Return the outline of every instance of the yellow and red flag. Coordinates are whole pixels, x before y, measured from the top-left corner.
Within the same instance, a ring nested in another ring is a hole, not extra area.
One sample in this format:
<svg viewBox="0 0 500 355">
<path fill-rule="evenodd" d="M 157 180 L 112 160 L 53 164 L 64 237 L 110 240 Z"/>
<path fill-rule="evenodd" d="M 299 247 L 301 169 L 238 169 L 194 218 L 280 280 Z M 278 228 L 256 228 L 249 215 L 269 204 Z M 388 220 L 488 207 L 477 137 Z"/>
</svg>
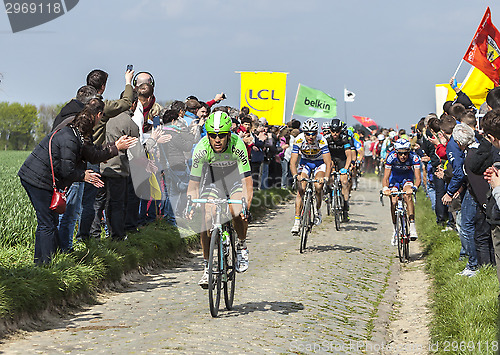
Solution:
<svg viewBox="0 0 500 355">
<path fill-rule="evenodd" d="M 353 117 L 365 127 L 371 129 L 378 129 L 378 126 L 374 120 L 368 117 L 357 116 L 353 115 Z"/>
<path fill-rule="evenodd" d="M 472 67 L 465 80 L 464 79 L 465 85 L 457 84 L 461 89 L 471 100 L 474 105 L 477 109 L 485 102 L 487 93 L 496 85 L 482 72 L 479 69 Z M 443 112 L 442 108 L 445 101 L 452 101 L 456 98 L 456 93 L 449 84 L 436 84 L 436 113 L 439 117 Z"/>
<path fill-rule="evenodd" d="M 483 72 L 487 76 L 498 86 L 500 82 L 500 77 L 499 73 L 500 65 L 500 33 L 492 23 L 491 20 L 491 13 L 489 7 L 488 7 L 475 34 L 469 47 L 463 58 L 466 61 Z"/>
</svg>

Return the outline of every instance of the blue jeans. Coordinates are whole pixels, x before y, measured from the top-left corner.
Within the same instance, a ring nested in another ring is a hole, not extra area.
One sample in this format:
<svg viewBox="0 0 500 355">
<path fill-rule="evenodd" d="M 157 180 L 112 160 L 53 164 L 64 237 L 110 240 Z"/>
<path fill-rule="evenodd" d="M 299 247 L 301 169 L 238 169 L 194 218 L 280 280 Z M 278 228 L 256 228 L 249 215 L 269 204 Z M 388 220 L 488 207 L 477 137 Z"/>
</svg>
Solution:
<svg viewBox="0 0 500 355">
<path fill-rule="evenodd" d="M 66 195 L 66 209 L 65 213 L 59 216 L 59 224 L 58 228 L 59 244 L 62 251 L 69 251 L 73 246 L 73 236 L 77 220 L 81 211 L 84 188 L 85 182 L 75 182 L 69 188 Z"/>
<path fill-rule="evenodd" d="M 436 202 L 436 192 L 434 188 L 434 184 L 432 181 L 428 180 L 427 183 L 427 195 L 429 198 L 431 202 L 433 212 L 434 210 L 435 212 Z"/>
<path fill-rule="evenodd" d="M 162 176 L 162 180 L 164 185 L 165 197 L 161 204 L 162 213 L 166 222 L 176 225 L 176 216 L 180 215 L 183 211 L 179 211 L 180 207 L 180 201 L 182 196 L 186 194 L 187 190 L 185 190 L 181 187 L 180 189 L 177 183 L 179 180 L 185 182 L 187 187 L 188 181 L 185 181 L 187 176 L 185 171 L 171 170 L 167 173 L 166 171 Z M 174 174 L 177 178 L 169 176 L 169 174 Z"/>
<path fill-rule="evenodd" d="M 436 224 L 443 224 L 449 219 L 448 208 L 442 202 L 442 198 L 446 192 L 446 185 L 443 179 L 435 177 L 433 182 L 435 190 L 435 195 L 436 197 L 435 204 Z"/>
<path fill-rule="evenodd" d="M 475 221 L 475 232 L 474 239 L 476 247 L 478 262 L 479 266 L 491 264 L 494 265 L 495 263 L 495 257 L 490 224 L 487 222 L 485 213 L 478 204 L 477 211 Z"/>
<path fill-rule="evenodd" d="M 475 221 L 477 210 L 477 204 L 473 198 L 468 190 L 467 191 L 462 201 L 461 210 L 461 225 L 460 236 L 462 244 L 469 256 L 469 259 L 467 264 L 467 268 L 474 270 L 478 268 L 478 264 L 476 247 L 474 239 L 475 229 Z"/>
<path fill-rule="evenodd" d="M 263 162 L 262 167 L 261 187 L 262 190 L 270 188 L 269 187 L 268 181 L 269 177 L 269 162 Z"/>
<path fill-rule="evenodd" d="M 288 181 L 289 165 L 289 161 L 288 161 L 283 158 L 281 161 L 282 174 L 281 179 L 281 188 L 288 188 Z"/>
<path fill-rule="evenodd" d="M 469 255 L 468 252 L 466 245 L 463 238 L 461 236 L 461 225 L 462 221 L 461 216 L 462 211 L 460 210 L 455 212 L 456 217 L 455 224 L 456 222 L 457 232 L 461 241 L 461 246 L 459 254 L 460 258 L 465 258 Z"/>
<path fill-rule="evenodd" d="M 41 189 L 30 184 L 21 179 L 21 184 L 25 189 L 35 210 L 37 219 L 37 228 L 35 232 L 35 243 L 34 262 L 39 265 L 42 264 L 46 264 L 50 262 L 53 254 L 55 253 L 59 245 L 58 242 L 58 231 L 57 227 L 58 223 L 59 215 L 55 212 L 49 209 L 54 191 Z"/>
<path fill-rule="evenodd" d="M 80 218 L 78 236 L 83 239 L 88 239 L 90 235 L 91 228 L 95 217 L 95 213 L 94 204 L 98 190 L 96 187 L 89 183 L 84 183 L 84 190 L 82 200 L 81 214 Z M 99 173 L 99 164 L 92 164 L 88 163 L 87 168 L 92 170 Z"/>
</svg>

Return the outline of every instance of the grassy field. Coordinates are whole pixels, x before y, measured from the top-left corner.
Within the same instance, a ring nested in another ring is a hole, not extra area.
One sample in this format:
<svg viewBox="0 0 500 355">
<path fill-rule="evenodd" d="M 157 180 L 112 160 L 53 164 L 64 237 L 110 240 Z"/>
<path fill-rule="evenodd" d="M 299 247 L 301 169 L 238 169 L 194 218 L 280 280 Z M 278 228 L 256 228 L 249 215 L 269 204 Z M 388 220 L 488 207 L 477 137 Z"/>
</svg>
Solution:
<svg viewBox="0 0 500 355">
<path fill-rule="evenodd" d="M 35 215 L 27 195 L 17 176 L 17 172 L 29 153 L 22 151 L 0 151 L 0 211 L 1 215 L 0 222 L 0 247 L 19 245 L 25 247 L 32 246 L 31 236 L 36 228 L 36 224 Z M 10 259 L 6 260 L 2 257 L 0 262 L 10 264 L 18 261 Z"/>
<path fill-rule="evenodd" d="M 441 232 L 442 228 L 435 223 L 435 215 L 431 208 L 430 202 L 425 196 L 423 192 L 419 192 L 416 208 L 416 220 L 419 237 L 424 243 L 426 256 L 427 270 L 432 280 L 431 307 L 433 314 L 431 329 L 431 342 L 439 345 L 438 354 L 456 353 L 461 354 L 493 354 L 497 352 L 493 348 L 498 346 L 498 330 L 497 326 L 498 312 L 498 299 L 499 289 L 495 267 L 484 267 L 472 278 L 455 275 L 464 269 L 467 261 L 458 261 L 461 242 L 455 231 Z"/>
<path fill-rule="evenodd" d="M 0 177 L 2 181 L 0 188 L 0 320 L 15 320 L 25 315 L 36 315 L 49 307 L 67 303 L 77 298 L 91 299 L 104 283 L 119 280 L 124 273 L 143 267 L 170 265 L 180 255 L 186 255 L 189 250 L 198 247 L 199 243 L 198 235 L 191 231 L 179 230 L 161 221 L 153 223 L 143 228 L 140 233 L 130 235 L 126 241 L 113 241 L 108 238 L 99 240 L 91 240 L 85 243 L 76 243 L 74 252 L 57 254 L 48 266 L 36 267 L 33 262 L 34 248 L 34 234 L 36 227 L 36 220 L 33 208 L 17 176 L 17 171 L 29 153 L 0 151 Z M 260 204 L 252 206 L 251 212 L 257 218 L 265 214 L 267 210 L 276 206 L 289 195 L 289 190 L 273 190 L 260 191 L 255 194 L 254 201 Z"/>
</svg>

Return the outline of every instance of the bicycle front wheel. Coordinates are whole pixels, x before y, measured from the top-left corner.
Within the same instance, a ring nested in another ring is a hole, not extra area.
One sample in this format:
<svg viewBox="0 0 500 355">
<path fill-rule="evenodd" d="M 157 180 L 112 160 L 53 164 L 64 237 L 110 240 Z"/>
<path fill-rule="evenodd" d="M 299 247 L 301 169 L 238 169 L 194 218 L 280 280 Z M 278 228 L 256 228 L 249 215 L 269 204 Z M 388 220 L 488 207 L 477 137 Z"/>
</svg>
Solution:
<svg viewBox="0 0 500 355">
<path fill-rule="evenodd" d="M 221 270 L 223 269 L 223 265 L 221 265 L 221 242 L 220 244 L 221 236 L 221 232 L 219 228 L 215 228 L 211 235 L 210 245 L 209 266 L 209 282 L 208 286 L 209 292 L 209 305 L 211 314 L 213 317 L 217 317 L 220 301 L 222 282 L 222 275 Z"/>
<path fill-rule="evenodd" d="M 300 246 L 300 253 L 303 253 L 306 247 L 307 239 L 311 226 L 310 226 L 312 218 L 311 213 L 311 201 L 312 199 L 310 193 L 305 193 L 305 199 L 302 216 L 301 220 L 300 237 L 301 235 Z"/>
<path fill-rule="evenodd" d="M 327 214 L 329 217 L 331 213 L 332 203 L 332 198 L 331 189 L 328 187 L 326 187 L 324 191 L 326 206 Z M 324 185 L 327 186 L 327 184 Z"/>
<path fill-rule="evenodd" d="M 333 197 L 334 203 L 334 211 L 335 227 L 337 231 L 340 231 L 340 226 L 342 215 L 342 207 L 343 209 L 342 200 L 342 196 L 340 191 L 337 187 L 334 191 L 334 199 Z"/>
<path fill-rule="evenodd" d="M 224 293 L 224 297 L 226 308 L 227 310 L 231 310 L 233 306 L 235 288 L 236 276 L 236 263 L 237 261 L 235 245 L 235 238 L 236 238 L 234 230 L 228 225 L 225 230 L 229 233 L 229 244 L 226 248 L 224 256 L 225 264 L 226 265 L 225 270 Z"/>
</svg>

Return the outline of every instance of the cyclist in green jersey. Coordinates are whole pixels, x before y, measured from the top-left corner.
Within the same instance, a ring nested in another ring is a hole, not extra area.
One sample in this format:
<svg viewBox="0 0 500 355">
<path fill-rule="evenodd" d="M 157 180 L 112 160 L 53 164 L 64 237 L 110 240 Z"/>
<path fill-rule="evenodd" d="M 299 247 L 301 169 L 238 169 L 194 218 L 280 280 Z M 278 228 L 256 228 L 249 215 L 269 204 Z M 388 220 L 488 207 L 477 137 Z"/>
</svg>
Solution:
<svg viewBox="0 0 500 355">
<path fill-rule="evenodd" d="M 192 166 L 187 194 L 193 199 L 202 198 L 221 198 L 240 199 L 245 198 L 248 210 L 252 202 L 253 192 L 253 184 L 250 165 L 245 144 L 237 135 L 231 133 L 231 118 L 221 110 L 210 114 L 205 124 L 207 135 L 201 139 L 194 149 L 192 160 Z M 233 219 L 233 224 L 239 240 L 237 244 L 237 260 L 236 271 L 241 272 L 247 271 L 249 262 L 248 251 L 245 240 L 248 226 L 248 221 L 240 205 L 228 205 Z M 210 241 L 209 232 L 212 226 L 212 218 L 216 211 L 214 205 L 207 204 L 202 207 L 202 217 L 201 242 L 204 260 L 204 274 L 198 285 L 208 287 L 208 265 Z M 192 211 L 187 217 L 192 219 Z"/>
</svg>

